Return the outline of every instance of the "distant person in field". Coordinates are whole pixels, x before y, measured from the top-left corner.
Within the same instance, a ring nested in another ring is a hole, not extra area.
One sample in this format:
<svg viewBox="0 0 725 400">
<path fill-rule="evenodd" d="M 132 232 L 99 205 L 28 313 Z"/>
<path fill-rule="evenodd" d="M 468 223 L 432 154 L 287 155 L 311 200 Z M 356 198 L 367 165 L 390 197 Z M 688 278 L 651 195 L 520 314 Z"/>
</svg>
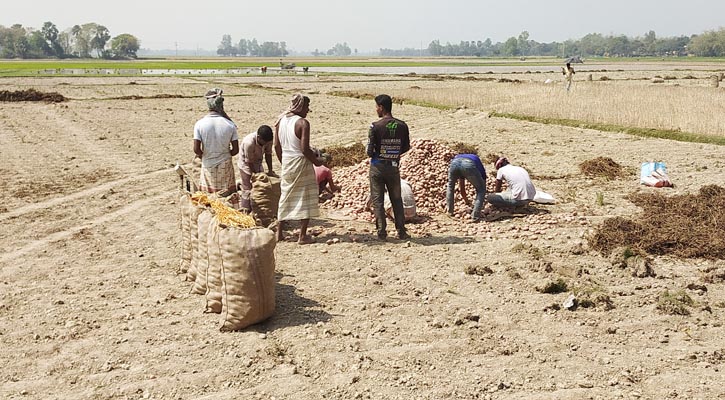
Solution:
<svg viewBox="0 0 725 400">
<path fill-rule="evenodd" d="M 409 129 L 406 123 L 392 116 L 392 98 L 388 95 L 382 94 L 375 97 L 376 109 L 379 120 L 372 123 L 369 129 L 367 149 L 367 155 L 371 158 L 369 171 L 370 189 L 372 208 L 375 216 L 378 239 L 387 240 L 386 217 L 384 205 L 384 199 L 386 190 L 391 201 L 398 238 L 403 240 L 411 238 L 406 230 L 403 200 L 401 195 L 400 160 L 401 156 L 410 149 Z"/>
<path fill-rule="evenodd" d="M 230 193 L 236 191 L 236 183 L 232 157 L 239 152 L 238 129 L 224 110 L 223 102 L 222 89 L 214 88 L 206 92 L 205 97 L 209 113 L 195 123 L 193 137 L 193 151 L 201 160 L 200 190 L 209 193 L 221 192 Z"/>
<path fill-rule="evenodd" d="M 314 166 L 321 165 L 321 161 L 315 154 L 310 146 L 310 125 L 306 118 L 309 111 L 310 99 L 298 93 L 293 96 L 288 110 L 281 115 L 275 125 L 274 146 L 277 157 L 281 164 L 281 194 L 279 202 L 277 240 L 281 242 L 284 238 L 283 228 L 287 220 L 300 220 L 300 231 L 297 244 L 308 244 L 314 241 L 306 234 L 310 219 L 319 215 L 319 187 L 315 178 Z"/>
<path fill-rule="evenodd" d="M 525 206 L 535 198 L 536 190 L 530 178 L 528 173 L 524 168 L 512 165 L 509 162 L 506 157 L 500 157 L 495 164 L 497 174 L 494 192 L 487 197 L 487 201 L 493 205 L 502 208 L 513 208 Z M 501 194 L 502 184 L 505 179 L 509 189 Z"/>
<path fill-rule="evenodd" d="M 272 156 L 273 134 L 272 128 L 267 125 L 262 125 L 256 131 L 245 136 L 241 143 L 238 164 L 240 173 L 241 187 L 241 208 L 247 211 L 251 211 L 251 203 L 250 196 L 252 188 L 251 176 L 256 173 L 264 172 L 263 163 L 263 158 L 266 163 L 268 174 L 274 176 L 272 165 Z"/>
<path fill-rule="evenodd" d="M 565 77 L 566 87 L 566 91 L 569 92 L 573 81 L 573 77 L 575 73 L 574 69 L 573 68 L 570 63 L 566 63 L 566 67 L 562 67 L 562 73 Z"/>
<path fill-rule="evenodd" d="M 448 173 L 448 182 L 446 196 L 448 214 L 452 216 L 454 213 L 454 206 L 455 188 L 457 181 L 461 195 L 464 201 L 467 205 L 471 205 L 465 189 L 465 181 L 470 182 L 476 190 L 476 198 L 473 207 L 471 218 L 474 222 L 480 221 L 480 213 L 484 204 L 486 192 L 486 171 L 479 157 L 474 154 L 458 154 L 450 162 Z"/>
<path fill-rule="evenodd" d="M 266 74 L 267 72 L 267 68 L 266 66 L 262 66 L 261 68 L 261 72 L 262 74 Z"/>
</svg>

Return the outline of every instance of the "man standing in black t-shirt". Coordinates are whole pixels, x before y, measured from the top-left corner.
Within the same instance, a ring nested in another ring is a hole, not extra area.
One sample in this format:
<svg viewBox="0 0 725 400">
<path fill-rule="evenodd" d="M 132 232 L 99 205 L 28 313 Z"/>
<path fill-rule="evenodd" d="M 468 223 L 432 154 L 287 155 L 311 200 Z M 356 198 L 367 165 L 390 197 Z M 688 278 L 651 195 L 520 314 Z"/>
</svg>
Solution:
<svg viewBox="0 0 725 400">
<path fill-rule="evenodd" d="M 401 194 L 399 164 L 401 156 L 410 149 L 409 129 L 406 123 L 392 116 L 392 100 L 390 96 L 382 94 L 375 98 L 377 114 L 381 119 L 371 124 L 369 131 L 369 138 L 367 146 L 367 155 L 371 157 L 369 174 L 371 199 L 376 221 L 377 234 L 379 239 L 383 240 L 387 239 L 386 222 L 386 215 L 384 207 L 384 196 L 386 188 L 392 205 L 396 229 L 399 239 L 410 239 L 404 225 L 404 209 Z"/>
</svg>

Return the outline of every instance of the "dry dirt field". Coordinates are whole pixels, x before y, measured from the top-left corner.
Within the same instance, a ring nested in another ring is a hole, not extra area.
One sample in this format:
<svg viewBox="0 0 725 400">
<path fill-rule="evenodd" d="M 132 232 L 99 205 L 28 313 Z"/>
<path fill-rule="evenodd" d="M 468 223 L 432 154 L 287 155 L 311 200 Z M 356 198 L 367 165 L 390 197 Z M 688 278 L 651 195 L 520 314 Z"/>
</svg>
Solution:
<svg viewBox="0 0 725 400">
<path fill-rule="evenodd" d="M 362 90 L 378 93 L 417 85 L 429 88 L 451 82 L 412 77 L 278 76 L 259 77 L 3 78 L 2 90 L 34 89 L 62 94 L 72 100 L 61 103 L 0 103 L 0 224 L 0 399 L 710 399 L 725 398 L 725 283 L 705 281 L 707 271 L 725 271 L 724 260 L 655 258 L 656 277 L 637 278 L 588 248 L 586 237 L 608 216 L 634 216 L 639 209 L 623 197 L 633 192 L 695 193 L 704 185 L 725 183 L 725 148 L 488 117 L 486 110 L 448 110 L 397 104 L 392 113 L 410 124 L 412 137 L 461 141 L 479 146 L 482 154 L 499 153 L 532 172 L 536 186 L 559 199 L 556 205 L 533 207 L 556 222 L 536 232 L 527 231 L 532 214 L 488 222 L 496 235 L 469 235 L 471 227 L 432 214 L 440 229 L 405 241 L 377 242 L 368 223 L 321 218 L 311 224 L 320 233 L 316 244 L 279 243 L 276 250 L 277 308 L 275 316 L 242 332 L 220 333 L 220 315 L 202 313 L 204 302 L 177 271 L 181 256 L 177 180 L 172 165 L 192 161 L 191 127 L 205 113 L 204 91 L 212 86 L 225 89 L 227 111 L 244 133 L 273 122 L 296 90 L 312 97 L 312 142 L 321 147 L 364 140 L 368 124 L 376 119 L 373 101 L 326 95 L 331 91 Z M 675 189 L 641 188 L 637 174 L 611 181 L 580 176 L 578 163 L 598 157 L 609 157 L 635 172 L 642 161 L 665 160 Z M 567 310 L 559 307 L 575 288 L 606 294 L 614 306 Z M 694 300 L 689 315 L 669 315 L 655 308 L 663 291 L 684 291 Z M 548 295 L 536 290 L 561 278 L 573 290 Z M 178 98 L 122 98 L 123 96 L 182 95 Z M 460 81 L 461 90 L 479 83 Z M 480 275 L 463 272 L 478 267 Z M 333 237 L 341 243 L 324 244 Z"/>
</svg>

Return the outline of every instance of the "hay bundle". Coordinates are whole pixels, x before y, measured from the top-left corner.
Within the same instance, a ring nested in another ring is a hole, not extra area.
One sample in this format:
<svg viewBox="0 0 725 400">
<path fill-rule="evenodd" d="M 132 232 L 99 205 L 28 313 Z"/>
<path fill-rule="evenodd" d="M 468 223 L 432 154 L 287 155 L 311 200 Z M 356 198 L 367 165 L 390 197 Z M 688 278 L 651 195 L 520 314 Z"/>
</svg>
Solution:
<svg viewBox="0 0 725 400">
<path fill-rule="evenodd" d="M 609 179 L 614 179 L 624 177 L 626 173 L 622 166 L 610 158 L 606 157 L 598 157 L 594 159 L 585 161 L 579 164 L 579 168 L 584 175 L 592 177 L 601 177 Z"/>
<path fill-rule="evenodd" d="M 608 255 L 614 248 L 625 246 L 654 255 L 671 255 L 687 258 L 697 258 L 720 259 L 725 258 L 725 238 L 722 234 L 725 230 L 725 188 L 713 184 L 701 188 L 699 194 L 682 195 L 667 197 L 658 193 L 638 193 L 628 196 L 629 200 L 643 208 L 642 213 L 632 220 L 620 217 L 605 220 L 594 235 L 589 238 L 590 247 Z"/>
<path fill-rule="evenodd" d="M 332 160 L 327 163 L 329 168 L 351 166 L 359 163 L 366 159 L 367 157 L 365 145 L 361 143 L 353 143 L 353 144 L 341 146 L 331 146 L 321 150 L 322 152 L 330 155 Z"/>
</svg>

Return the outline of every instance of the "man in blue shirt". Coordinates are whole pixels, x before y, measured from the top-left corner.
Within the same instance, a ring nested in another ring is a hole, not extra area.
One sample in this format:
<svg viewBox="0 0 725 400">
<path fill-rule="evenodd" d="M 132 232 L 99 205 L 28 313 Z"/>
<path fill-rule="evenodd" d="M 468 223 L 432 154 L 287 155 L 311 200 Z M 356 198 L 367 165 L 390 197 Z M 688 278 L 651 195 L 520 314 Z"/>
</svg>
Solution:
<svg viewBox="0 0 725 400">
<path fill-rule="evenodd" d="M 449 167 L 447 191 L 446 197 L 448 214 L 452 216 L 454 212 L 454 194 L 456 182 L 459 182 L 460 192 L 463 199 L 466 204 L 470 205 L 471 203 L 466 193 L 465 186 L 465 180 L 469 181 L 476 190 L 476 199 L 473 205 L 473 209 L 471 217 L 474 222 L 480 221 L 480 213 L 485 200 L 486 188 L 486 174 L 485 169 L 479 157 L 474 154 L 458 154 L 451 162 Z"/>
</svg>

